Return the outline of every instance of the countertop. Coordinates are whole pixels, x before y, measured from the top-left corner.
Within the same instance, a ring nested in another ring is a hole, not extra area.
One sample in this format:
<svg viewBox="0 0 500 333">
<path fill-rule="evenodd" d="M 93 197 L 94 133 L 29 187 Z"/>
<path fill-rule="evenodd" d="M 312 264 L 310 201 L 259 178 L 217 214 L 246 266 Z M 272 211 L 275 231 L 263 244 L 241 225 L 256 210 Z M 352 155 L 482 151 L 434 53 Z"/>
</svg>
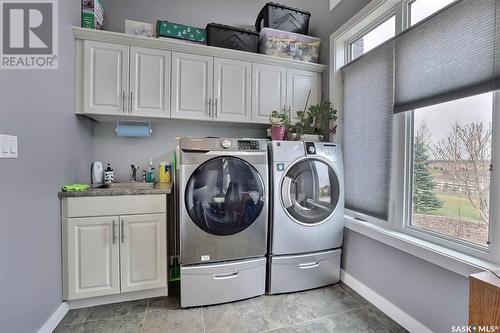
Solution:
<svg viewBox="0 0 500 333">
<path fill-rule="evenodd" d="M 144 189 L 122 188 L 105 188 L 89 189 L 85 191 L 80 191 L 68 192 L 62 191 L 58 193 L 58 198 L 83 197 L 108 196 L 142 195 L 166 194 L 170 194 L 172 191 L 172 183 L 157 183 L 154 188 L 150 189 Z"/>
</svg>

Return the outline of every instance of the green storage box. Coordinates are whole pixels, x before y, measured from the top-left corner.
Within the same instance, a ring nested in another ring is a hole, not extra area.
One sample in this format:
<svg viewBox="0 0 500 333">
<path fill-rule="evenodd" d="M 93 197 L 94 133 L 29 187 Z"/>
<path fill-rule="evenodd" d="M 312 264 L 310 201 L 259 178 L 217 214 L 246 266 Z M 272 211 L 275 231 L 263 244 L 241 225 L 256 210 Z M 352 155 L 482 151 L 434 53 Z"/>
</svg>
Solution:
<svg viewBox="0 0 500 333">
<path fill-rule="evenodd" d="M 81 0 L 81 27 L 86 28 L 103 30 L 104 14 L 104 9 L 102 5 L 101 0 Z"/>
<path fill-rule="evenodd" d="M 162 21 L 158 20 L 156 27 L 156 37 L 167 37 L 186 40 L 202 43 L 206 43 L 207 37 L 206 31 L 205 29 L 179 24 L 166 21 Z"/>
</svg>

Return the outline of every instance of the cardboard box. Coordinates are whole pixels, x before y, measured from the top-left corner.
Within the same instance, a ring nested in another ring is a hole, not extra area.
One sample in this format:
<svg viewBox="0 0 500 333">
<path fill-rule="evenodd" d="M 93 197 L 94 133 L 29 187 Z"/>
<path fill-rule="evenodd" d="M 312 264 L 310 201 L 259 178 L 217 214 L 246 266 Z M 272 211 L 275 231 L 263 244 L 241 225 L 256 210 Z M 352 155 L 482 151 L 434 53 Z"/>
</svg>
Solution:
<svg viewBox="0 0 500 333">
<path fill-rule="evenodd" d="M 130 20 L 125 20 L 125 33 L 128 34 L 146 37 L 154 37 L 154 29 L 152 24 L 146 23 Z"/>
<path fill-rule="evenodd" d="M 93 29 L 97 29 L 102 30 L 104 21 L 104 9 L 100 0 L 81 0 L 81 27 Z"/>
</svg>

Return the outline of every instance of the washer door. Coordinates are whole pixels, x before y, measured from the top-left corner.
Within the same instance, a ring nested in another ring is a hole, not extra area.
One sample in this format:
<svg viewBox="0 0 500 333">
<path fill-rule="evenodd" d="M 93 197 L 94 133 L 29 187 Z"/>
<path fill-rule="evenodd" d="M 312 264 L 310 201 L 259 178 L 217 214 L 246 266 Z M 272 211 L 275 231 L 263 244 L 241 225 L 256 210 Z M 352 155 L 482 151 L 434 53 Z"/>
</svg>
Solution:
<svg viewBox="0 0 500 333">
<path fill-rule="evenodd" d="M 308 225 L 316 225 L 325 222 L 333 213 L 338 204 L 340 189 L 339 181 L 335 171 L 328 163 L 316 158 L 304 158 L 294 163 L 288 170 L 284 176 L 281 185 L 281 197 L 283 206 L 287 214 L 295 221 L 301 224 Z"/>
<path fill-rule="evenodd" d="M 250 164 L 238 158 L 225 156 L 212 159 L 202 164 L 193 172 L 186 186 L 185 199 L 187 211 L 192 221 L 201 229 L 208 233 L 215 235 L 232 235 L 240 232 L 252 225 L 259 216 L 264 206 L 265 194 L 263 181 L 257 171 Z"/>
</svg>

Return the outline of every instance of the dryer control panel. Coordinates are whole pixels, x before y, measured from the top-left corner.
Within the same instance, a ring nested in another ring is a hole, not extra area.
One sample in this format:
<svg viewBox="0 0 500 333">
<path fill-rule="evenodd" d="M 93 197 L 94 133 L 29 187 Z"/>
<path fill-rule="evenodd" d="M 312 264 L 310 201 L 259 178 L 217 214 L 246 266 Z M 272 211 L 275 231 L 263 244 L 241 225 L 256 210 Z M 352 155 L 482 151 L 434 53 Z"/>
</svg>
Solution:
<svg viewBox="0 0 500 333">
<path fill-rule="evenodd" d="M 305 142 L 305 146 L 306 154 L 309 155 L 316 155 L 317 151 L 316 152 L 316 147 L 314 142 Z"/>
</svg>

